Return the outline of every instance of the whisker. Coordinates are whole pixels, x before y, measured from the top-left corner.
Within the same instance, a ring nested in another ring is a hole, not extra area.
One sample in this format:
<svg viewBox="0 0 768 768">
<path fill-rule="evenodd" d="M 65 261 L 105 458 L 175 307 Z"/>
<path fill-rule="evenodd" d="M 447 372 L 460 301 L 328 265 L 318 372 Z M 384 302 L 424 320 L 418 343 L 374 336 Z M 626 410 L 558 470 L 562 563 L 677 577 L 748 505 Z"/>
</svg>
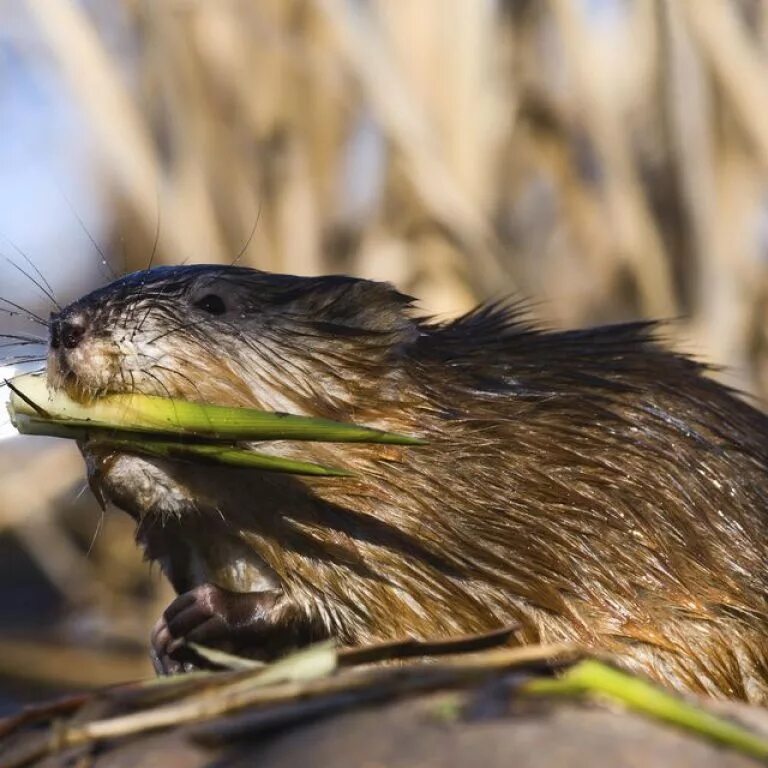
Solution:
<svg viewBox="0 0 768 768">
<path fill-rule="evenodd" d="M 55 304 L 58 304 L 55 298 L 55 292 L 50 283 L 45 276 L 30 257 L 19 247 L 17 243 L 5 234 L 0 233 L 0 237 L 2 237 L 31 268 L 39 278 L 50 294 Z"/>
<path fill-rule="evenodd" d="M 141 331 L 152 309 L 156 307 L 158 303 L 153 303 L 150 301 L 147 309 L 144 315 L 132 334 L 131 339 L 132 341 L 135 335 Z M 167 285 L 159 291 L 152 294 L 146 294 L 149 296 L 156 298 L 161 297 L 166 291 L 168 286 Z"/>
<path fill-rule="evenodd" d="M 72 500 L 73 503 L 77 502 L 84 494 L 89 488 L 89 484 L 85 481 L 81 486 L 77 493 Z"/>
<path fill-rule="evenodd" d="M 173 396 L 168 388 L 159 377 L 154 375 L 150 370 L 143 369 L 142 373 L 155 381 L 162 389 L 170 400 L 173 400 Z M 174 406 L 174 415 L 176 419 L 176 424 L 179 424 L 178 414 L 176 412 L 175 403 Z"/>
<path fill-rule="evenodd" d="M 143 295 L 149 274 L 149 270 L 143 270 L 142 277 L 139 283 L 137 292 L 139 297 Z M 139 303 L 138 297 L 131 308 L 130 315 L 130 322 L 134 323 L 139 311 Z M 139 324 L 135 324 L 135 328 L 131 335 L 131 339 L 132 341 L 138 331 Z M 144 317 L 145 319 L 153 305 L 149 302 L 150 305 L 145 313 Z M 149 294 L 150 297 L 153 294 Z"/>
<path fill-rule="evenodd" d="M 3 297 L 0 297 L 0 300 L 10 306 L 17 310 L 29 319 L 39 323 L 47 327 L 48 323 L 41 317 L 25 307 L 22 306 Z"/>
<path fill-rule="evenodd" d="M 4 256 L 7 262 L 35 285 L 56 307 L 59 311 L 62 309 L 61 305 L 57 302 L 54 296 L 50 290 L 38 280 L 31 275 L 19 265 L 7 256 Z"/>
<path fill-rule="evenodd" d="M 156 369 L 165 371 L 182 379 L 191 385 L 199 395 L 202 401 L 204 399 L 203 395 L 198 385 L 188 375 L 181 373 L 181 372 L 159 364 L 154 364 L 150 366 L 150 370 Z"/>
<path fill-rule="evenodd" d="M 148 263 L 144 271 L 145 275 L 139 286 L 139 293 L 141 293 L 146 285 L 147 279 L 152 268 L 158 250 L 161 228 L 161 207 L 159 190 L 156 190 L 157 199 L 156 204 L 157 216 L 153 244 Z M 133 339 L 136 333 L 141 330 L 144 323 L 152 308 L 151 303 L 144 316 L 134 331 L 131 338 Z M 131 319 L 135 319 L 138 303 L 137 303 Z"/>
<path fill-rule="evenodd" d="M 153 244 L 149 260 L 146 271 L 150 271 L 152 268 L 159 244 L 161 225 L 161 210 L 159 190 L 156 190 L 157 194 L 156 206 L 157 208 L 157 214 L 155 231 Z"/>
<path fill-rule="evenodd" d="M 5 387 L 12 388 L 12 383 L 15 379 L 25 375 L 41 373 L 45 370 L 45 367 L 31 371 L 17 373 L 12 376 L 0 379 L 0 388 Z"/>
<path fill-rule="evenodd" d="M 59 306 L 59 305 L 55 297 L 55 292 L 50 283 L 45 276 L 30 257 L 13 241 L 7 238 L 5 238 L 16 251 L 27 263 L 32 269 L 50 293 L 55 305 Z"/>
<path fill-rule="evenodd" d="M 236 266 L 247 252 L 258 228 L 262 213 L 262 206 L 260 203 L 253 226 L 244 244 L 240 250 L 232 260 L 229 265 L 222 265 L 221 268 L 212 272 L 209 278 L 209 282 L 213 282 L 216 278 L 225 273 L 228 268 Z M 189 256 L 181 262 L 181 267 L 188 262 Z"/>
<path fill-rule="evenodd" d="M 123 273 L 127 271 L 127 256 L 125 238 L 121 233 L 120 238 L 120 253 L 122 269 Z"/>
<path fill-rule="evenodd" d="M 60 186 L 59 191 L 65 200 L 71 212 L 77 221 L 80 227 L 100 257 L 102 265 L 106 267 L 111 275 L 112 279 L 117 279 L 118 276 L 107 259 L 104 252 L 90 232 L 69 198 Z"/>
<path fill-rule="evenodd" d="M 35 336 L 28 334 L 18 334 L 0 333 L 0 338 L 11 339 L 26 342 L 35 342 L 45 344 L 48 342 L 47 337 Z"/>
<path fill-rule="evenodd" d="M 101 532 L 105 517 L 105 512 L 103 508 L 100 511 L 100 516 L 85 555 L 86 558 L 90 558 L 93 549 L 99 534 Z M 88 483 L 84 484 L 75 500 L 76 501 L 79 499 L 88 487 Z"/>
<path fill-rule="evenodd" d="M 230 266 L 236 266 L 248 250 L 257 230 L 260 220 L 262 212 L 262 206 L 260 202 L 254 224 L 245 243 L 231 263 Z"/>
<path fill-rule="evenodd" d="M 28 317 L 23 313 L 5 308 L 0 306 L 0 313 L 7 315 L 10 317 L 22 317 L 27 320 L 34 322 L 37 324 L 41 324 L 40 321 L 33 319 L 35 318 Z"/>
<path fill-rule="evenodd" d="M 26 364 L 34 362 L 42 362 L 47 361 L 47 356 L 21 356 L 17 357 L 2 358 L 2 365 L 15 365 Z"/>
<path fill-rule="evenodd" d="M 146 268 L 144 272 L 145 275 L 139 285 L 139 294 L 141 294 L 146 286 L 147 278 L 153 266 L 159 244 L 161 225 L 161 210 L 159 190 L 156 190 L 157 194 L 156 208 L 157 214 L 154 238 L 149 260 Z M 131 341 L 135 336 L 141 329 L 151 311 L 153 304 L 149 301 L 149 305 L 141 320 L 136 326 L 131 335 Z M 138 310 L 138 303 L 137 301 L 131 315 L 131 321 L 134 321 Z"/>
<path fill-rule="evenodd" d="M 154 375 L 148 370 L 143 370 L 144 375 L 148 376 L 156 382 L 164 391 L 169 399 L 174 399 L 170 391 L 166 385 L 162 381 L 159 377 Z M 178 418 L 177 421 L 178 424 Z"/>
<path fill-rule="evenodd" d="M 19 353 L 12 358 L 10 357 L 4 358 L 0 358 L 4 362 L 10 359 L 14 359 L 17 357 L 34 357 L 38 356 L 43 359 L 47 359 L 48 354 L 47 350 L 43 349 L 29 349 Z"/>
<path fill-rule="evenodd" d="M 166 331 L 165 331 L 147 342 L 150 344 L 154 344 L 159 340 L 179 331 L 185 330 L 189 330 L 198 326 L 203 325 L 207 322 L 205 321 L 201 321 L 194 323 L 183 323 Z"/>
<path fill-rule="evenodd" d="M 14 340 L 16 341 L 4 342 L 0 343 L 0 349 L 14 348 L 28 346 L 42 346 L 44 342 L 25 340 L 27 341 Z"/>
</svg>

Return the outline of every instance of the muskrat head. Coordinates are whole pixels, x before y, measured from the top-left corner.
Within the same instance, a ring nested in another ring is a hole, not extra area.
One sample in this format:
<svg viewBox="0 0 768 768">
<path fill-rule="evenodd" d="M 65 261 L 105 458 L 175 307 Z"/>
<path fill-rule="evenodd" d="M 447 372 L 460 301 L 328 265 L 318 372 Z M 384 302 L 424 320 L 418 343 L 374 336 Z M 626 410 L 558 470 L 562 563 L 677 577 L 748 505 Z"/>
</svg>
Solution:
<svg viewBox="0 0 768 768">
<path fill-rule="evenodd" d="M 240 405 L 337 415 L 365 381 L 382 383 L 398 350 L 418 335 L 418 324 L 407 314 L 411 300 L 385 284 L 338 276 L 307 278 L 271 274 L 242 267 L 202 266 L 160 267 L 131 274 L 78 300 L 50 318 L 49 384 L 64 388 L 75 399 L 87 400 L 111 393 L 136 392 L 230 405 Z"/>
</svg>

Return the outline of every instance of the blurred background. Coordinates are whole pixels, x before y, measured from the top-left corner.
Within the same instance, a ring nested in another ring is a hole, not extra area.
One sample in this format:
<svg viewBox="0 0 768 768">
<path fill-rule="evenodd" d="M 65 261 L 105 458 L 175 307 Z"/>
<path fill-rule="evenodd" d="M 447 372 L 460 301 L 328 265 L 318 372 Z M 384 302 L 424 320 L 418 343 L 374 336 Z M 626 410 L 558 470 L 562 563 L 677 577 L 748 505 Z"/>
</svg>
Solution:
<svg viewBox="0 0 768 768">
<path fill-rule="evenodd" d="M 299 274 L 341 272 L 390 281 L 419 298 L 425 312 L 448 318 L 482 300 L 512 294 L 531 299 L 534 317 L 554 328 L 650 317 L 675 319 L 666 332 L 672 345 L 725 367 L 716 375 L 766 404 L 768 386 L 768 4 L 759 0 L 81 0 L 0 0 L 0 333 L 45 334 L 31 313 L 46 317 L 55 300 L 63 304 L 122 273 L 159 263 L 232 262 Z M 0 690 L 0 713 L 25 699 L 148 675 L 147 633 L 170 596 L 159 574 L 141 561 L 127 515 L 100 512 L 83 485 L 83 464 L 71 445 L 15 437 L 0 415 Z M 5 377 L 40 355 L 40 346 L 11 347 L 0 339 L 0 366 Z"/>
</svg>

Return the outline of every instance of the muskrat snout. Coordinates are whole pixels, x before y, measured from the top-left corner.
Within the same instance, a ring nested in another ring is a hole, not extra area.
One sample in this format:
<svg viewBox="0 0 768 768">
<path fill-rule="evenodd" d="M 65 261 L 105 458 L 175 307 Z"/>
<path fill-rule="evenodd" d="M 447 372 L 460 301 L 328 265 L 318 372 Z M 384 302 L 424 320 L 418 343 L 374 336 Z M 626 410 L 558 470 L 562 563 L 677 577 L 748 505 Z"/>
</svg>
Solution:
<svg viewBox="0 0 768 768">
<path fill-rule="evenodd" d="M 76 305 L 71 305 L 60 312 L 51 315 L 49 321 L 49 344 L 47 374 L 49 385 L 55 388 L 63 387 L 75 400 L 86 400 L 104 391 L 113 377 L 117 366 L 113 347 L 108 338 L 101 338 L 102 334 L 94 326 L 95 319 L 92 312 Z"/>
<path fill-rule="evenodd" d="M 83 316 L 65 317 L 52 314 L 50 320 L 49 328 L 51 349 L 57 350 L 62 346 L 67 349 L 73 349 L 77 347 L 85 335 L 86 328 Z"/>
</svg>

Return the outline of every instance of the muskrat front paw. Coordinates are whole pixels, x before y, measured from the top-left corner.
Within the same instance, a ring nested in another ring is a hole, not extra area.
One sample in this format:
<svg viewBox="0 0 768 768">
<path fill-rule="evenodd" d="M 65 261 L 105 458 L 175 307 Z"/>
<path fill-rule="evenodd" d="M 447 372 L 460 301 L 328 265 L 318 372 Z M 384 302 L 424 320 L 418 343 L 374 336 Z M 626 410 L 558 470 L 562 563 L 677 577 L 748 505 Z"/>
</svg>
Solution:
<svg viewBox="0 0 768 768">
<path fill-rule="evenodd" d="M 231 652 L 244 645 L 254 645 L 271 625 L 270 615 L 275 607 L 279 595 L 275 592 L 243 593 L 230 592 L 210 583 L 206 583 L 178 596 L 170 605 L 156 624 L 151 634 L 152 658 L 157 673 L 167 675 L 195 669 L 202 665 L 193 659 L 194 654 L 185 653 L 187 643 L 224 647 Z"/>
</svg>

